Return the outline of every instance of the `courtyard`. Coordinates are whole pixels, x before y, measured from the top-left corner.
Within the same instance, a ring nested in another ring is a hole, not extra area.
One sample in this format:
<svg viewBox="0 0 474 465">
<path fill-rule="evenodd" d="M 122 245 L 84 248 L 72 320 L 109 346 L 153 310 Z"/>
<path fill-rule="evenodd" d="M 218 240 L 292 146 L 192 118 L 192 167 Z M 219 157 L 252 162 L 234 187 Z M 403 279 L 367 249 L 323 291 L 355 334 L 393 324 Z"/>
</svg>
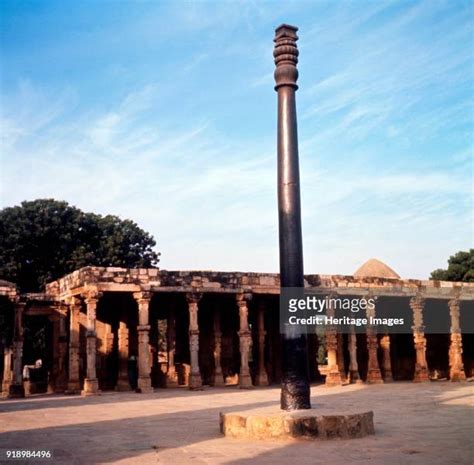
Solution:
<svg viewBox="0 0 474 465">
<path fill-rule="evenodd" d="M 472 444 L 474 393 L 472 383 L 430 382 L 426 383 L 401 382 L 382 385 L 348 385 L 330 388 L 320 385 L 312 386 L 312 404 L 315 409 L 337 408 L 342 412 L 353 409 L 374 411 L 376 435 L 360 439 L 320 441 L 294 440 L 255 441 L 224 438 L 219 433 L 218 412 L 246 411 L 279 405 L 279 387 L 247 389 L 233 388 L 206 388 L 202 391 L 191 391 L 184 388 L 156 390 L 148 394 L 106 392 L 99 396 L 87 397 L 56 395 L 42 395 L 0 402 L 0 463 L 49 463 L 69 465 L 122 464 L 195 464 L 224 464 L 231 465 L 296 463 L 312 465 L 364 464 L 444 465 L 471 464 L 473 457 Z M 52 450 L 53 459 L 41 461 L 3 461 L 6 449 Z"/>
</svg>

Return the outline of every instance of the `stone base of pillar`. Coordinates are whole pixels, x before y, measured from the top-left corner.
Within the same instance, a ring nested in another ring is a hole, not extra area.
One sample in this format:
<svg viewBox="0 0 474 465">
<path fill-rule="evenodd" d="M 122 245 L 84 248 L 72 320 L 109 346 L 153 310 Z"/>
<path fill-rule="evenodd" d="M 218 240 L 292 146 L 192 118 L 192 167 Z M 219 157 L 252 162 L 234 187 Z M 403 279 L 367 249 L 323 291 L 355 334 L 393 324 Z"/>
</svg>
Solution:
<svg viewBox="0 0 474 465">
<path fill-rule="evenodd" d="M 202 388 L 202 381 L 200 373 L 190 373 L 189 378 L 189 389 L 194 390 L 201 390 Z"/>
<path fill-rule="evenodd" d="M 67 389 L 65 390 L 65 394 L 71 395 L 80 394 L 81 392 L 80 382 L 78 381 L 69 381 L 67 384 Z"/>
<path fill-rule="evenodd" d="M 326 373 L 325 385 L 331 387 L 338 386 L 342 385 L 342 381 L 340 372 L 337 366 L 332 369 L 333 370 L 328 370 L 327 375 Z"/>
<path fill-rule="evenodd" d="M 415 368 L 415 373 L 414 377 L 413 382 L 425 382 L 429 381 L 429 376 L 428 371 L 426 367 L 422 367 L 418 366 L 416 367 Z"/>
<path fill-rule="evenodd" d="M 100 394 L 99 386 L 98 384 L 98 380 L 96 379 L 91 379 L 85 378 L 84 381 L 84 388 L 81 392 L 81 395 L 85 396 L 98 395 Z"/>
<path fill-rule="evenodd" d="M 372 384 L 383 384 L 383 379 L 381 373 L 379 369 L 369 369 L 367 375 L 367 383 Z"/>
<path fill-rule="evenodd" d="M 358 371 L 351 371 L 350 370 L 348 379 L 349 383 L 354 384 L 364 384 L 363 380 L 361 379 Z"/>
<path fill-rule="evenodd" d="M 168 369 L 168 371 L 166 375 L 166 387 L 178 387 L 179 383 L 178 382 L 178 375 L 174 367 Z"/>
<path fill-rule="evenodd" d="M 67 389 L 67 379 L 64 375 L 60 375 L 57 379 L 54 388 L 54 392 L 57 393 L 64 393 Z"/>
<path fill-rule="evenodd" d="M 388 373 L 384 373 L 383 379 L 384 383 L 390 383 L 394 381 L 393 378 L 393 377 L 391 372 L 386 372 Z"/>
<path fill-rule="evenodd" d="M 213 386 L 216 387 L 221 387 L 225 386 L 225 383 L 223 375 L 222 370 L 216 370 L 214 374 L 213 381 Z"/>
<path fill-rule="evenodd" d="M 152 393 L 155 391 L 154 390 L 151 383 L 151 379 L 148 375 L 144 377 L 140 377 L 138 378 L 137 389 L 140 393 Z"/>
<path fill-rule="evenodd" d="M 4 392 L 6 393 L 5 397 L 10 398 L 24 398 L 25 396 L 25 390 L 23 385 L 21 384 L 13 384 L 13 383 L 8 386 L 8 390 Z"/>
<path fill-rule="evenodd" d="M 459 370 L 453 371 L 455 370 L 450 370 L 450 374 L 449 377 L 451 382 L 455 382 L 466 381 L 466 376 L 464 370 Z"/>
<path fill-rule="evenodd" d="M 242 389 L 248 389 L 253 387 L 252 380 L 250 374 L 239 374 L 239 387 Z"/>
<path fill-rule="evenodd" d="M 118 378 L 117 383 L 114 389 L 115 389 L 115 391 L 123 392 L 130 391 L 132 390 L 129 381 L 128 376 L 125 378 Z"/>
<path fill-rule="evenodd" d="M 265 370 L 258 372 L 258 373 L 256 377 L 255 384 L 258 386 L 268 386 L 269 384 L 269 382 L 267 374 Z"/>
</svg>

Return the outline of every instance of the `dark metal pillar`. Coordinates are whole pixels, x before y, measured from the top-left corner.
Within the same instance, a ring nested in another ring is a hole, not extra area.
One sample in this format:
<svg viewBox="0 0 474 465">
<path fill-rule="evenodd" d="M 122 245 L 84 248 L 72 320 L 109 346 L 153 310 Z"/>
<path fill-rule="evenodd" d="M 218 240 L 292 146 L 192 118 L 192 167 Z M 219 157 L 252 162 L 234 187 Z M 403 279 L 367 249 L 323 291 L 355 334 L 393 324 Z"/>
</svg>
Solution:
<svg viewBox="0 0 474 465">
<path fill-rule="evenodd" d="M 275 73 L 276 89 L 278 93 L 278 198 L 279 220 L 280 272 L 281 287 L 304 287 L 300 194 L 297 125 L 295 94 L 297 87 L 298 71 L 296 67 L 298 60 L 298 50 L 296 44 L 298 39 L 296 27 L 283 24 L 276 29 L 274 55 L 276 67 Z M 282 374 L 281 409 L 286 410 L 307 409 L 311 408 L 306 335 L 298 334 L 293 327 L 287 326 L 282 336 Z"/>
</svg>

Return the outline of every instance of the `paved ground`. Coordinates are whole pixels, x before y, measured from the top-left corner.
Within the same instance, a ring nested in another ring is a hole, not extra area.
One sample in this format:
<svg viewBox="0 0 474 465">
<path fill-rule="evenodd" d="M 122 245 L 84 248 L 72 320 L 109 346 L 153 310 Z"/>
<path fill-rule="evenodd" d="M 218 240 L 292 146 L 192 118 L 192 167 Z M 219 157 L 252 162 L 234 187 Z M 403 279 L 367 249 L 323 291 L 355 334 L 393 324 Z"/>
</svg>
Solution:
<svg viewBox="0 0 474 465">
<path fill-rule="evenodd" d="M 146 395 L 130 393 L 106 393 L 99 397 L 44 396 L 22 400 L 11 400 L 0 402 L 0 450 L 5 458 L 5 448 L 40 449 L 52 449 L 55 459 L 47 461 L 0 461 L 1 464 L 29 463 L 80 465 L 111 464 L 166 464 L 181 465 L 224 464 L 231 465 L 322 464 L 326 465 L 353 464 L 453 465 L 473 463 L 474 414 L 474 383 L 452 384 L 448 382 L 422 384 L 402 383 L 371 386 L 347 386 L 335 388 L 313 387 L 312 392 L 314 408 L 338 404 L 342 413 L 346 409 L 374 410 L 376 435 L 364 439 L 320 441 L 277 441 L 263 442 L 221 438 L 218 429 L 218 411 L 242 411 L 277 404 L 279 393 L 277 388 L 242 390 L 236 388 L 208 389 L 197 393 L 182 389 L 162 390 Z"/>
</svg>

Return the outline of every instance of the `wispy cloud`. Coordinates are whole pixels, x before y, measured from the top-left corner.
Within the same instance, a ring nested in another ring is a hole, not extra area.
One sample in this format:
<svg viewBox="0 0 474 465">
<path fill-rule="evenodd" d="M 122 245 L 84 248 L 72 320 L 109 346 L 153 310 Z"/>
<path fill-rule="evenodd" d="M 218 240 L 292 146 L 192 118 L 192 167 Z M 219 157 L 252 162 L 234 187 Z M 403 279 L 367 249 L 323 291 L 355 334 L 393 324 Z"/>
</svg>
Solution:
<svg viewBox="0 0 474 465">
<path fill-rule="evenodd" d="M 130 217 L 156 236 L 164 268 L 231 269 L 277 271 L 277 238 L 275 132 L 275 102 L 270 24 L 286 20 L 267 3 L 227 4 L 214 10 L 197 1 L 186 12 L 168 5 L 160 14 L 162 27 L 156 29 L 156 10 L 123 23 L 136 45 L 154 52 L 128 65 L 127 47 L 114 49 L 118 37 L 112 37 L 99 56 L 109 48 L 111 58 L 93 70 L 94 78 L 88 81 L 85 67 L 77 76 L 56 83 L 51 77 L 23 75 L 2 86 L 1 125 L 2 132 L 1 205 L 6 206 L 37 197 L 57 197 L 87 210 Z M 472 48 L 466 40 L 472 32 L 472 21 L 466 20 L 466 13 L 441 2 L 436 9 L 421 3 L 403 5 L 397 2 L 347 3 L 347 8 L 323 2 L 314 10 L 305 3 L 293 2 L 302 12 L 294 19 L 301 22 L 301 88 L 298 93 L 305 257 L 307 272 L 350 273 L 372 255 L 385 260 L 405 277 L 426 277 L 431 269 L 441 266 L 450 254 L 471 244 L 472 178 L 472 107 L 467 98 L 472 80 Z M 89 40 L 111 36 L 106 26 Z"/>
</svg>

